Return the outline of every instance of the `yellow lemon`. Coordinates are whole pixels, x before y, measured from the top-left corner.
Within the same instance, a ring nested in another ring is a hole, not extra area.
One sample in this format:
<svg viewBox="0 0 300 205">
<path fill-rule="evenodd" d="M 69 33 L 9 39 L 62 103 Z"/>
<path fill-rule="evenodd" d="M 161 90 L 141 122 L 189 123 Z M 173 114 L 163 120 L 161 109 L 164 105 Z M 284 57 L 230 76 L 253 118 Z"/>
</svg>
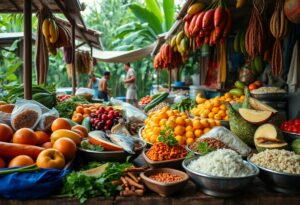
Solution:
<svg viewBox="0 0 300 205">
<path fill-rule="evenodd" d="M 203 133 L 204 132 L 200 129 L 196 129 L 194 132 L 195 137 L 197 137 L 197 138 L 201 136 Z"/>
</svg>

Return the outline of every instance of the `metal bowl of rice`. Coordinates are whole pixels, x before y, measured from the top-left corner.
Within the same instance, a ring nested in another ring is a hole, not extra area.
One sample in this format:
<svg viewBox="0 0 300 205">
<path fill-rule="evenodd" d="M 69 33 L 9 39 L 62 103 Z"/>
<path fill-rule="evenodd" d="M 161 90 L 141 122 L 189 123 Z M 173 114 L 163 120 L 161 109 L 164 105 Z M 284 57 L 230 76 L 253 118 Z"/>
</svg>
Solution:
<svg viewBox="0 0 300 205">
<path fill-rule="evenodd" d="M 217 176 L 199 172 L 189 168 L 189 164 L 193 161 L 199 158 L 204 156 L 198 156 L 188 159 L 184 160 L 182 164 L 187 173 L 199 188 L 202 192 L 208 195 L 218 197 L 231 197 L 240 194 L 245 188 L 251 184 L 253 180 L 259 173 L 259 169 L 255 166 L 244 160 L 240 163 L 242 163 L 251 170 L 251 174 L 244 176 L 233 177 L 233 176 L 229 177 Z"/>
</svg>

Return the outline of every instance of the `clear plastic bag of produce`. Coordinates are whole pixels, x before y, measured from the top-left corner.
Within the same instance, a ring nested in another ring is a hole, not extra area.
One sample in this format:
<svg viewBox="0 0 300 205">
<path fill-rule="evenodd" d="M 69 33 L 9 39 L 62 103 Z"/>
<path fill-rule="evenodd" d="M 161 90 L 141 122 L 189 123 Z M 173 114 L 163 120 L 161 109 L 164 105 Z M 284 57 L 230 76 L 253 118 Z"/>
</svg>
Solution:
<svg viewBox="0 0 300 205">
<path fill-rule="evenodd" d="M 88 88 L 84 88 L 80 87 L 82 88 L 77 89 L 75 94 L 83 97 L 88 100 L 92 99 L 94 95 L 94 90 Z M 95 97 L 97 97 L 96 95 Z"/>
<path fill-rule="evenodd" d="M 5 123 L 3 124 L 11 125 L 11 113 L 8 113 L 0 111 L 0 123 Z"/>
<path fill-rule="evenodd" d="M 51 127 L 52 123 L 55 119 L 59 117 L 59 115 L 58 111 L 54 108 L 51 108 L 53 109 L 46 111 L 48 112 L 43 113 L 39 122 L 39 124 L 38 124 L 36 129 L 39 130 L 47 132 L 51 131 Z"/>
<path fill-rule="evenodd" d="M 117 100 L 113 98 L 110 99 L 110 100 L 114 105 L 123 107 L 123 110 L 125 115 L 125 119 L 128 121 L 142 121 L 146 120 L 147 116 L 145 115 L 143 111 L 140 110 L 132 105 L 128 103 Z"/>
<path fill-rule="evenodd" d="M 15 107 L 11 114 L 11 125 L 15 131 L 21 128 L 28 128 L 33 129 L 36 127 L 40 120 L 44 109 L 40 106 L 44 106 L 37 102 L 31 100 L 17 99 L 16 104 L 15 102 Z M 45 107 L 47 111 L 49 109 Z"/>
<path fill-rule="evenodd" d="M 240 139 L 229 130 L 227 128 L 220 126 L 216 126 L 218 127 L 215 127 L 205 134 L 203 135 L 198 139 L 213 138 L 218 139 L 230 148 L 236 151 L 243 156 L 246 156 L 250 154 L 252 150 Z"/>
</svg>

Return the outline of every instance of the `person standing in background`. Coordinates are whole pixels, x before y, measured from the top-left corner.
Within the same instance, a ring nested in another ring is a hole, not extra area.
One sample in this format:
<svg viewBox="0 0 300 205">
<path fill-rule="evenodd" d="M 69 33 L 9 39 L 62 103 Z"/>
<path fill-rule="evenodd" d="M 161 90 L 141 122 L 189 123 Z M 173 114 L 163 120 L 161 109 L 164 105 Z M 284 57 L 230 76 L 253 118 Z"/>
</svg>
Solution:
<svg viewBox="0 0 300 205">
<path fill-rule="evenodd" d="M 97 97 L 98 99 L 99 92 L 98 94 L 99 83 L 100 79 L 95 77 L 94 73 L 92 71 L 89 76 L 88 88 L 93 89 L 94 91 L 94 97 Z"/>
<path fill-rule="evenodd" d="M 126 78 L 123 82 L 126 86 L 127 87 L 126 96 L 126 101 L 127 103 L 131 103 L 132 100 L 136 107 L 138 107 L 137 94 L 137 90 L 135 81 L 136 79 L 135 73 L 134 69 L 130 67 L 130 63 L 126 63 L 125 65 L 124 63 L 124 68 L 127 73 Z"/>
<path fill-rule="evenodd" d="M 109 92 L 108 85 L 108 81 L 110 78 L 110 73 L 109 71 L 105 71 L 104 74 L 104 76 L 100 79 L 99 84 L 99 99 L 102 99 L 107 102 L 108 100 L 109 95 L 110 97 Z"/>
</svg>

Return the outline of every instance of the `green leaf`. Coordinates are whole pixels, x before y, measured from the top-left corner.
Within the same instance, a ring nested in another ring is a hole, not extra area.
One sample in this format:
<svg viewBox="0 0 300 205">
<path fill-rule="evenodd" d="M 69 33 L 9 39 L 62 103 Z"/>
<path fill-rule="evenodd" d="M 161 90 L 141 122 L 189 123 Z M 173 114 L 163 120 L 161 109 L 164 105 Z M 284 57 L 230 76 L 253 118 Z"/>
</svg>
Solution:
<svg viewBox="0 0 300 205">
<path fill-rule="evenodd" d="M 147 9 L 155 15 L 159 20 L 162 25 L 163 19 L 163 15 L 160 8 L 159 3 L 158 4 L 157 0 L 145 0 Z"/>
<path fill-rule="evenodd" d="M 164 19 L 164 23 L 165 31 L 168 31 L 171 27 L 174 21 L 174 12 L 175 14 L 174 7 L 174 0 L 163 0 Z"/>
<path fill-rule="evenodd" d="M 156 34 L 160 34 L 163 32 L 161 23 L 160 22 L 158 18 L 151 12 L 137 4 L 131 4 L 129 7 L 133 13 L 139 20 L 143 22 L 147 22 L 151 28 L 155 31 Z"/>
</svg>

